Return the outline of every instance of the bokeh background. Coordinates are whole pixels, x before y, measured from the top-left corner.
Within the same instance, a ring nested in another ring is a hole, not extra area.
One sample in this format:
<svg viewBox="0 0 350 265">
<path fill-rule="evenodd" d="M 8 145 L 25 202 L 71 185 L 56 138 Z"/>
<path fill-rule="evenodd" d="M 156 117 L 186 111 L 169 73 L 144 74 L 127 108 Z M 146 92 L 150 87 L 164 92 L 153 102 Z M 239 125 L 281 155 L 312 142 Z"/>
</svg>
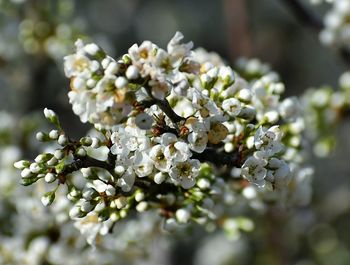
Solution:
<svg viewBox="0 0 350 265">
<path fill-rule="evenodd" d="M 32 128 L 43 126 L 38 116 L 44 107 L 52 108 L 59 114 L 64 128 L 73 136 L 81 136 L 90 126 L 82 124 L 72 111 L 67 98 L 69 83 L 63 72 L 63 56 L 72 52 L 75 39 L 80 38 L 94 41 L 115 57 L 122 55 L 134 43 L 140 43 L 147 38 L 163 48 L 176 31 L 182 31 L 187 41 L 192 40 L 196 47 L 202 46 L 209 51 L 216 51 L 232 65 L 240 56 L 255 57 L 269 64 L 281 77 L 286 86 L 286 95 L 301 95 L 307 88 L 325 85 L 337 86 L 339 76 L 349 68 L 338 52 L 320 44 L 317 31 L 298 20 L 283 0 L 171 0 L 103 0 L 0 0 L 0 110 L 11 114 L 25 133 L 15 138 L 22 151 L 22 156 L 32 157 L 38 147 L 31 143 L 30 134 Z M 305 265 L 322 264 L 345 265 L 350 264 L 350 171 L 349 162 L 350 146 L 349 135 L 350 125 L 345 120 L 337 131 L 338 143 L 334 153 L 327 158 L 312 158 L 316 173 L 313 182 L 313 200 L 311 205 L 283 213 L 260 216 L 256 219 L 256 231 L 243 236 L 238 242 L 230 241 L 219 233 L 208 234 L 203 231 L 195 231 L 191 234 L 174 238 L 159 260 L 159 264 L 233 265 L 237 264 L 286 264 Z M 305 0 L 306 5 L 321 17 L 330 6 L 325 5 L 314 7 L 307 5 Z M 22 120 L 29 115 L 36 120 L 35 126 Z M 6 211 L 0 208 L 0 220 L 7 217 Z"/>
</svg>

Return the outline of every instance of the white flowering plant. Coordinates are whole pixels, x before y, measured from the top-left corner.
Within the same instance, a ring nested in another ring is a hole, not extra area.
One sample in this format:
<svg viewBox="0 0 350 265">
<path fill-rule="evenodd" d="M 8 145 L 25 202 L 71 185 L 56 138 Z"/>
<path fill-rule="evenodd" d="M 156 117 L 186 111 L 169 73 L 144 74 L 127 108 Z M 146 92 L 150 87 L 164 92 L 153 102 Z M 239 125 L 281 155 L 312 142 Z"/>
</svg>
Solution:
<svg viewBox="0 0 350 265">
<path fill-rule="evenodd" d="M 22 160 L 15 163 L 15 167 L 21 170 L 22 184 L 26 186 L 37 182 L 45 183 L 48 190 L 42 196 L 41 201 L 46 207 L 63 198 L 56 193 L 64 193 L 71 202 L 69 216 L 91 244 L 95 244 L 97 239 L 111 231 L 123 219 L 132 218 L 136 212 L 157 212 L 163 220 L 163 227 L 167 230 L 196 223 L 206 227 L 220 227 L 236 236 L 238 230 L 251 230 L 253 226 L 247 225 L 241 212 L 233 210 L 237 203 L 261 200 L 260 205 L 265 201 L 286 205 L 303 205 L 309 202 L 311 193 L 309 188 L 312 171 L 306 164 L 304 153 L 305 141 L 304 133 L 305 125 L 302 104 L 296 97 L 281 99 L 285 89 L 277 74 L 258 61 L 241 60 L 234 69 L 224 64 L 222 60 L 211 60 L 211 55 L 202 49 L 194 50 L 192 42 L 184 43 L 182 34 L 178 31 L 168 44 L 166 51 L 149 41 L 133 45 L 121 58 L 116 60 L 106 54 L 103 49 L 93 43 L 76 42 L 76 53 L 64 57 L 64 71 L 70 82 L 71 89 L 68 96 L 74 112 L 83 123 L 91 123 L 94 127 L 88 134 L 77 140 L 70 137 L 62 127 L 56 113 L 48 108 L 44 110 L 45 117 L 55 128 L 48 132 L 37 132 L 36 139 L 55 146 L 53 151 L 39 154 L 33 162 Z M 254 63 L 257 67 L 249 68 Z"/>
</svg>

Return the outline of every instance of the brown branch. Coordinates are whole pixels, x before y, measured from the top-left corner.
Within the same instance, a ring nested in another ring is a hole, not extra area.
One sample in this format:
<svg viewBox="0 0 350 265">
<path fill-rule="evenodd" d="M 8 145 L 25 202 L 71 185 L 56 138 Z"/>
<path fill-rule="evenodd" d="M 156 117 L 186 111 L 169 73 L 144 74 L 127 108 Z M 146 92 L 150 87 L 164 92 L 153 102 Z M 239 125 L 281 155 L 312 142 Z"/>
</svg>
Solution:
<svg viewBox="0 0 350 265">
<path fill-rule="evenodd" d="M 151 97 L 151 98 L 155 105 L 157 105 L 166 115 L 172 122 L 176 124 L 177 123 L 181 121 L 185 120 L 185 118 L 180 116 L 176 114 L 170 105 L 167 99 L 163 98 L 165 99 L 161 100 L 157 98 L 152 95 L 151 89 L 149 86 L 145 86 L 148 96 Z"/>
</svg>

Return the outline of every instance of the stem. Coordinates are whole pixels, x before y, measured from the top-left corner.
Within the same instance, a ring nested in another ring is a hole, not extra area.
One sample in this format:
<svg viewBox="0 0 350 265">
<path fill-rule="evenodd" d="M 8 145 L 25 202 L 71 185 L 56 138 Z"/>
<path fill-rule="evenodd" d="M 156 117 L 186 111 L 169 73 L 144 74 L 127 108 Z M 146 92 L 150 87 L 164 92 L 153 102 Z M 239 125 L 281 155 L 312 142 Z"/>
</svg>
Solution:
<svg viewBox="0 0 350 265">
<path fill-rule="evenodd" d="M 297 17 L 305 24 L 318 30 L 319 32 L 324 26 L 323 21 L 309 10 L 298 0 L 281 0 L 283 1 L 288 5 L 296 17 Z"/>
<path fill-rule="evenodd" d="M 216 150 L 211 148 L 208 148 L 201 153 L 193 153 L 192 158 L 197 159 L 202 162 L 210 162 L 216 165 L 217 166 L 223 166 L 225 165 L 231 167 L 235 166 L 239 166 L 240 162 L 240 157 L 238 153 L 239 152 L 234 153 L 230 153 L 220 152 Z"/>
<path fill-rule="evenodd" d="M 165 97 L 163 100 L 156 98 L 152 95 L 151 89 L 149 86 L 145 86 L 148 96 L 152 98 L 152 100 L 154 103 L 156 105 L 165 113 L 172 122 L 176 124 L 177 123 L 183 120 L 185 120 L 185 118 L 180 116 L 176 114 L 170 105 L 167 99 Z"/>
<path fill-rule="evenodd" d="M 324 28 L 324 24 L 322 20 L 317 16 L 309 10 L 298 0 L 280 0 L 285 2 L 290 8 L 296 17 L 300 19 L 305 25 L 309 26 L 319 32 Z M 347 65 L 350 65 L 350 53 L 348 49 L 344 47 L 340 47 L 338 54 Z"/>
</svg>

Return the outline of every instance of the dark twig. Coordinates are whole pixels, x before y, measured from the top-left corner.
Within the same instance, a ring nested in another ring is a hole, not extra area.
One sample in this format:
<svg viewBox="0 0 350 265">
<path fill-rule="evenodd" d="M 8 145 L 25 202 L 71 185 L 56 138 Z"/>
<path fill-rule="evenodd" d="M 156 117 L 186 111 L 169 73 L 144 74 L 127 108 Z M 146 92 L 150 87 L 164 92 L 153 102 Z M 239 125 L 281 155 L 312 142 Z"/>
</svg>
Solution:
<svg viewBox="0 0 350 265">
<path fill-rule="evenodd" d="M 177 123 L 183 120 L 185 120 L 185 118 L 180 116 L 176 114 L 170 105 L 167 99 L 159 100 L 161 99 L 155 98 L 152 94 L 151 89 L 149 86 L 145 86 L 148 96 L 151 97 L 155 105 L 157 105 L 166 115 L 172 122 L 176 124 Z"/>
<path fill-rule="evenodd" d="M 231 167 L 235 166 L 239 166 L 240 160 L 239 154 L 237 152 L 235 153 L 230 153 L 220 152 L 214 149 L 208 148 L 201 153 L 193 153 L 192 158 L 200 160 L 202 162 L 209 162 L 214 164 L 217 166 L 223 166 L 225 165 Z"/>
<path fill-rule="evenodd" d="M 319 32 L 324 27 L 323 22 L 319 17 L 314 14 L 309 10 L 298 0 L 281 0 L 283 1 L 288 5 L 293 12 L 295 16 L 301 20 L 304 24 L 314 28 L 318 30 Z"/>
<path fill-rule="evenodd" d="M 324 24 L 321 18 L 317 16 L 309 10 L 298 0 L 280 0 L 285 2 L 290 8 L 293 12 L 295 16 L 301 20 L 304 24 L 314 29 L 318 32 L 319 32 L 324 28 Z M 343 47 L 340 47 L 339 50 L 338 54 L 347 65 L 350 65 L 350 52 L 347 48 Z"/>
</svg>

